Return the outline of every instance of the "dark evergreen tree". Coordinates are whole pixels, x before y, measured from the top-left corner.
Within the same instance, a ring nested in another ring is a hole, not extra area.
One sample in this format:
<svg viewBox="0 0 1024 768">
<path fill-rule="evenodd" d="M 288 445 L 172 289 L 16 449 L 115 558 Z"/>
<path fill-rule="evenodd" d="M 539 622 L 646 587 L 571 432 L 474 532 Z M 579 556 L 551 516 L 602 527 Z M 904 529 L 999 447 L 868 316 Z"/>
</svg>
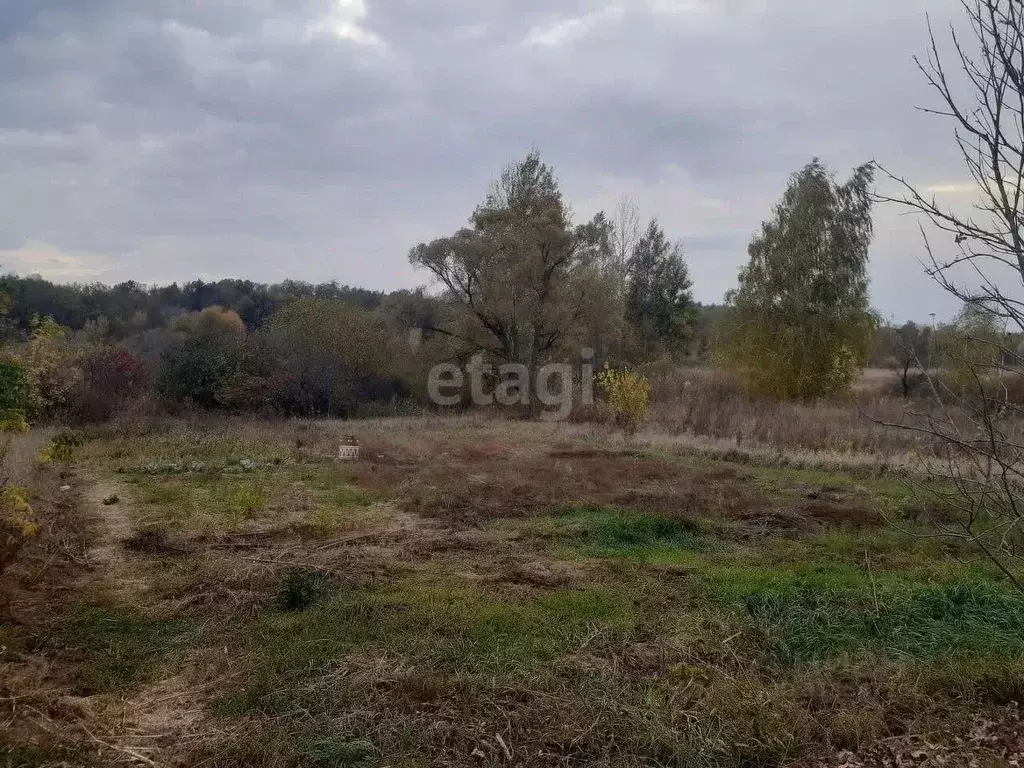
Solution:
<svg viewBox="0 0 1024 768">
<path fill-rule="evenodd" d="M 627 264 L 628 285 L 626 299 L 626 320 L 637 329 L 645 355 L 660 351 L 677 351 L 689 342 L 696 319 L 695 307 L 691 293 L 692 284 L 680 245 L 670 243 L 656 219 L 652 219 L 643 235 L 639 239 Z"/>
</svg>

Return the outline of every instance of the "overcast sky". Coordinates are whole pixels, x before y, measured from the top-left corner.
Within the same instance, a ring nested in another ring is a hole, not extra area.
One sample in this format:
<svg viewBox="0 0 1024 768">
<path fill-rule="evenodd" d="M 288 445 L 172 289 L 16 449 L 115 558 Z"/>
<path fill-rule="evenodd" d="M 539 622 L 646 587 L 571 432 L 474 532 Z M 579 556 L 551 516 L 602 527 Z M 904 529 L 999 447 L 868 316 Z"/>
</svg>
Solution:
<svg viewBox="0 0 1024 768">
<path fill-rule="evenodd" d="M 410 246 L 461 227 L 503 165 L 536 147 L 554 167 L 580 221 L 628 194 L 685 244 L 698 300 L 717 301 L 734 284 L 746 245 L 785 187 L 787 175 L 817 155 L 843 175 L 872 158 L 953 200 L 968 197 L 946 123 L 915 111 L 915 105 L 935 105 L 910 57 L 927 45 L 925 11 L 940 26 L 961 16 L 957 0 L 484 0 L 19 0 L 0 4 L 0 266 L 64 281 L 161 282 L 220 277 L 325 279 L 389 290 L 428 282 L 406 262 Z M 900 319 L 950 316 L 956 309 L 922 274 L 917 224 L 893 210 L 879 210 L 872 256 L 873 303 L 885 315 Z"/>
</svg>

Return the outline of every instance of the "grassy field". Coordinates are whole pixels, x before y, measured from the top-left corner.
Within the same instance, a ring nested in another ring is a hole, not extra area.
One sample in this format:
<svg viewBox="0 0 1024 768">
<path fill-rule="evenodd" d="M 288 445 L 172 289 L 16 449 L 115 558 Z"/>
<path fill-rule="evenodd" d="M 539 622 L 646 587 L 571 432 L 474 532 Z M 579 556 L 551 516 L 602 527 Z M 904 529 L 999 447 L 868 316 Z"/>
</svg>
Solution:
<svg viewBox="0 0 1024 768">
<path fill-rule="evenodd" d="M 629 443 L 605 428 L 458 418 L 331 423 L 198 420 L 99 430 L 65 462 L 34 470 L 44 532 L 4 579 L 0 643 L 0 765 L 405 766 L 706 766 L 1011 765 L 1023 748 L 1016 703 L 1024 696 L 1024 599 L 987 566 L 917 526 L 922 510 L 903 475 L 872 462 L 785 462 L 748 453 L 704 450 L 683 439 L 643 437 Z M 332 458 L 342 435 L 355 435 L 363 445 L 360 462 L 339 462 Z"/>
</svg>

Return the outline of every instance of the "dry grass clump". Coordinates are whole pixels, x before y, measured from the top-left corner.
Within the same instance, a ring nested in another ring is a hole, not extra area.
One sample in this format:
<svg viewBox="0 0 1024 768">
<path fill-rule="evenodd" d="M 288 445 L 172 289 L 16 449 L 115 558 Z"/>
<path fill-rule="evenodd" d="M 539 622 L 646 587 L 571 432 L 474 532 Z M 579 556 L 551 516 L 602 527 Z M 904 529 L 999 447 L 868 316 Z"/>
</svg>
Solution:
<svg viewBox="0 0 1024 768">
<path fill-rule="evenodd" d="M 15 484 L 22 484 L 37 468 L 39 461 L 40 454 L 55 434 L 55 429 L 43 428 L 24 434 L 6 434 L 2 436 L 6 449 L 0 453 L 0 478 Z"/>
</svg>

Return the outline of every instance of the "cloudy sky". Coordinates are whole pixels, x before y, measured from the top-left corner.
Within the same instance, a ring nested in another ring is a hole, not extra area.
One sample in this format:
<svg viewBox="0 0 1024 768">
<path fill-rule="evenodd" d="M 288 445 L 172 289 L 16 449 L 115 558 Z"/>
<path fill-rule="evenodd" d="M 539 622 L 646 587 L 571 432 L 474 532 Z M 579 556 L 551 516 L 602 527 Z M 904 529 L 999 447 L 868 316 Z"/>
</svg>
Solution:
<svg viewBox="0 0 1024 768">
<path fill-rule="evenodd" d="M 503 164 L 535 147 L 553 164 L 580 220 L 632 194 L 646 216 L 658 215 L 671 236 L 684 239 L 698 299 L 716 302 L 734 283 L 748 241 L 785 187 L 787 175 L 817 155 L 843 173 L 872 158 L 953 200 L 965 197 L 963 174 L 951 149 L 948 125 L 913 109 L 934 104 L 910 58 L 926 46 L 925 12 L 940 26 L 960 17 L 956 0 L 477 0 L 19 0 L 0 7 L 0 266 L 61 280 L 162 282 L 221 277 L 330 279 L 384 290 L 426 283 L 407 263 L 408 247 L 460 227 Z M 953 314 L 954 306 L 922 276 L 916 222 L 882 209 L 872 255 L 873 301 L 882 314 L 900 319 Z"/>
</svg>

